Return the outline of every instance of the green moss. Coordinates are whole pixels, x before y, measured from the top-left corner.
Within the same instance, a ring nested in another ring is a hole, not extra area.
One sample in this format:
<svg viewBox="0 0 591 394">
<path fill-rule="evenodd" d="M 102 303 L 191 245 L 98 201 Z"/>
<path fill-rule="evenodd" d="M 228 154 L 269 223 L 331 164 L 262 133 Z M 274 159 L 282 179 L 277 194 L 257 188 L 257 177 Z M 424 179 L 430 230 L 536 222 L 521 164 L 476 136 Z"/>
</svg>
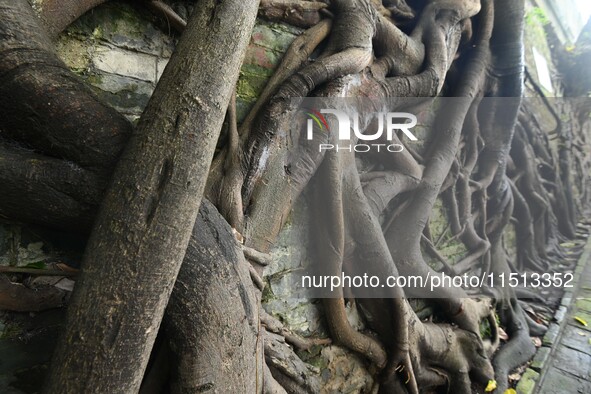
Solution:
<svg viewBox="0 0 591 394">
<path fill-rule="evenodd" d="M 300 35 L 303 31 L 303 29 L 289 24 L 277 22 L 268 22 L 263 20 L 259 20 L 261 25 L 262 24 L 266 24 L 268 25 L 270 29 L 281 34 L 283 33 L 290 34 L 295 36 Z"/>
<path fill-rule="evenodd" d="M 551 22 L 550 21 L 547 16 L 543 9 L 539 7 L 534 7 L 526 12 L 525 19 L 527 27 L 533 26 L 538 24 L 545 25 Z"/>
<path fill-rule="evenodd" d="M 447 215 L 441 199 L 438 197 L 434 205 L 430 219 L 430 229 L 434 240 L 438 240 L 441 236 L 441 242 L 437 248 L 440 254 L 452 264 L 460 260 L 467 252 L 467 250 L 461 241 L 455 238 L 449 229 Z M 440 263 L 432 259 L 428 261 L 432 266 L 438 266 Z M 425 253 L 424 256 L 429 257 Z"/>
<path fill-rule="evenodd" d="M 268 278 L 265 278 L 266 284 L 263 290 L 261 298 L 261 304 L 265 304 L 271 301 L 276 298 L 271 288 Z"/>
<path fill-rule="evenodd" d="M 92 39 L 96 39 L 94 40 L 100 39 L 102 38 L 104 33 L 103 32 L 102 28 L 99 26 L 98 26 L 94 28 L 91 35 Z"/>
<path fill-rule="evenodd" d="M 241 122 L 247 114 L 250 109 L 262 92 L 275 69 L 262 67 L 256 64 L 250 64 L 244 63 L 241 69 L 239 79 L 237 83 L 237 113 L 238 121 Z"/>
<path fill-rule="evenodd" d="M 258 20 L 253 30 L 251 38 L 251 44 L 263 47 L 278 53 L 284 53 L 295 38 L 302 30 L 291 26 L 279 23 L 272 23 L 262 20 Z"/>
<path fill-rule="evenodd" d="M 488 321 L 489 320 L 484 319 L 480 321 L 479 330 L 480 328 L 480 334 L 483 339 L 490 338 L 491 336 L 491 327 Z"/>
<path fill-rule="evenodd" d="M 249 46 L 245 55 L 245 59 L 241 69 L 237 87 L 237 113 L 239 122 L 244 118 L 265 87 L 281 60 L 285 52 L 289 47 L 297 35 L 301 34 L 301 29 L 281 23 L 273 23 L 259 19 L 254 27 Z"/>
<path fill-rule="evenodd" d="M 56 45 L 56 48 L 58 55 L 61 59 L 74 73 L 81 74 L 85 73 L 89 68 L 91 63 L 90 54 L 90 49 L 88 44 L 75 38 L 66 35 L 60 37 Z"/>
<path fill-rule="evenodd" d="M 95 73 L 89 75 L 87 75 L 86 80 L 86 81 L 92 85 L 97 87 L 101 85 L 103 82 L 103 75 Z"/>
<path fill-rule="evenodd" d="M 547 60 L 551 68 L 552 61 L 551 51 L 549 47 L 545 30 L 545 25 L 549 23 L 547 16 L 544 14 L 543 10 L 537 7 L 533 7 L 526 12 L 525 23 L 526 24 L 524 33 L 525 35 L 525 54 L 526 64 L 530 69 L 535 70 L 536 68 L 533 53 L 533 47 Z"/>
<path fill-rule="evenodd" d="M 159 55 L 169 51 L 172 39 L 161 32 L 152 23 L 153 16 L 147 11 L 135 8 L 128 4 L 116 2 L 118 3 L 107 3 L 98 7 L 91 13 L 86 14 L 68 28 L 66 35 L 93 43 L 101 41 L 109 43 L 118 47 L 141 52 Z"/>
<path fill-rule="evenodd" d="M 503 241 L 505 250 L 507 250 L 510 258 L 514 258 L 516 254 L 516 234 L 514 225 L 510 223 L 505 229 L 503 235 Z"/>
<path fill-rule="evenodd" d="M 146 22 L 139 15 L 136 10 L 132 9 L 128 4 L 117 4 L 108 12 L 113 22 L 113 31 L 126 36 L 141 39 L 143 36 L 143 31 L 145 28 Z"/>
<path fill-rule="evenodd" d="M 241 69 L 237 89 L 237 97 L 247 102 L 254 102 L 259 96 L 266 85 L 269 78 L 274 74 L 274 68 L 264 67 L 257 64 L 252 64 L 244 63 Z"/>
<path fill-rule="evenodd" d="M 591 312 L 591 299 L 587 298 L 581 298 L 576 301 L 576 307 L 582 310 L 586 311 Z"/>
<path fill-rule="evenodd" d="M 302 360 L 311 365 L 317 368 L 322 371 L 328 368 L 329 364 L 328 359 L 322 356 L 321 353 L 323 346 L 314 346 L 306 352 L 298 351 L 297 354 Z"/>
<path fill-rule="evenodd" d="M 0 321 L 0 340 L 11 339 L 17 338 L 21 335 L 23 330 L 21 326 L 16 323 L 6 323 L 6 324 Z"/>
<path fill-rule="evenodd" d="M 140 14 L 129 5 L 124 3 L 108 3 L 94 9 L 92 13 L 88 13 L 74 23 L 70 29 L 90 36 L 95 39 L 103 39 L 109 34 L 116 32 L 127 36 L 131 38 L 137 38 L 139 39 L 143 37 L 142 31 L 147 23 L 141 18 Z"/>
<path fill-rule="evenodd" d="M 274 70 L 254 64 L 248 64 L 244 63 L 240 71 L 240 76 L 245 79 L 250 78 L 263 78 L 267 79 L 274 74 Z"/>
<path fill-rule="evenodd" d="M 521 378 L 516 388 L 517 394 L 529 394 L 533 393 L 539 374 L 532 369 L 528 368 Z"/>
<path fill-rule="evenodd" d="M 251 84 L 249 80 L 243 79 L 239 79 L 237 86 L 237 93 L 238 97 L 244 101 L 250 102 L 254 102 L 258 96 L 257 91 L 253 85 Z"/>
</svg>

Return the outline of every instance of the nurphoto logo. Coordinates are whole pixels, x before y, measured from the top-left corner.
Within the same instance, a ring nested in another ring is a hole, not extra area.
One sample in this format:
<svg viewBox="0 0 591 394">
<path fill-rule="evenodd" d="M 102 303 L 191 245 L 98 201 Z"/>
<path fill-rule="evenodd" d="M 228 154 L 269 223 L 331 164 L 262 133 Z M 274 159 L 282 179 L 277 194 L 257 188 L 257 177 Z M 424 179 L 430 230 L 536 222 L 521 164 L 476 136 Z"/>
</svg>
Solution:
<svg viewBox="0 0 591 394">
<path fill-rule="evenodd" d="M 342 150 L 358 152 L 367 152 L 373 149 L 377 151 L 386 150 L 390 152 L 400 152 L 404 150 L 404 146 L 398 143 L 384 144 L 386 143 L 358 143 L 352 144 L 352 139 L 351 130 L 353 130 L 355 140 L 361 142 L 376 141 L 382 137 L 385 131 L 387 141 L 392 141 L 395 129 L 403 132 L 406 137 L 412 141 L 417 141 L 416 136 L 409 130 L 417 125 L 417 119 L 415 115 L 404 112 L 381 112 L 370 114 L 377 117 L 377 130 L 372 134 L 368 134 L 366 130 L 360 130 L 360 120 L 359 113 L 356 112 L 350 115 L 344 111 L 333 109 L 321 109 L 320 111 L 309 109 L 305 113 L 310 117 L 307 121 L 307 140 L 313 140 L 314 124 L 322 132 L 331 133 L 331 129 L 324 114 L 333 116 L 338 125 L 338 142 L 348 142 L 348 145 L 324 143 L 319 144 L 319 151 L 335 150 L 338 151 Z"/>
</svg>

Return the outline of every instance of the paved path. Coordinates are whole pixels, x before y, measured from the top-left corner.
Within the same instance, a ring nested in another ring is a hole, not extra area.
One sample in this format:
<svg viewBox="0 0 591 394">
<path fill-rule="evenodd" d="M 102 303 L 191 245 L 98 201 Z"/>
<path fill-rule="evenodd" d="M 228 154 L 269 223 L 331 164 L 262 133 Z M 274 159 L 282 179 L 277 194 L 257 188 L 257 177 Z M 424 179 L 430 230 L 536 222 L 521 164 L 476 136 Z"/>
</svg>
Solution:
<svg viewBox="0 0 591 394">
<path fill-rule="evenodd" d="M 517 394 L 568 394 L 572 393 L 591 394 L 591 238 L 587 243 L 579 259 L 575 273 L 576 284 L 573 289 L 567 291 L 543 340 L 543 345 L 538 351 L 532 363 L 524 374 L 517 387 Z M 575 318 L 582 319 L 589 324 L 585 326 Z"/>
</svg>

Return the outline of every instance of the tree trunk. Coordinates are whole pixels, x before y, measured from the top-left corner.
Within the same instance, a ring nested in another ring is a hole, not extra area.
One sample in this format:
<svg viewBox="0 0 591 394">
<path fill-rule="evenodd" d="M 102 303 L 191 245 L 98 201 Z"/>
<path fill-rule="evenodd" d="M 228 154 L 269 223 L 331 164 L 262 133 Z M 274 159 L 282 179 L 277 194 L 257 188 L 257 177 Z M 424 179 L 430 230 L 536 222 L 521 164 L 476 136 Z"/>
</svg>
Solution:
<svg viewBox="0 0 591 394">
<path fill-rule="evenodd" d="M 69 392 L 126 393 L 138 390 L 167 303 L 185 253 L 197 214 L 209 168 L 227 107 L 255 19 L 258 2 L 204 0 L 199 2 L 167 68 L 119 162 L 92 231 L 83 260 L 81 274 L 69 308 L 66 330 L 56 350 L 46 388 L 48 393 Z"/>
<path fill-rule="evenodd" d="M 228 224 L 209 201 L 203 200 L 200 211 L 187 252 L 166 312 L 165 326 L 174 358 L 172 365 L 172 391 L 178 393 L 198 393 L 210 390 L 222 393 L 259 393 L 262 387 L 263 357 L 262 340 L 259 336 L 259 300 L 255 294 L 248 270 L 248 263 Z"/>
</svg>

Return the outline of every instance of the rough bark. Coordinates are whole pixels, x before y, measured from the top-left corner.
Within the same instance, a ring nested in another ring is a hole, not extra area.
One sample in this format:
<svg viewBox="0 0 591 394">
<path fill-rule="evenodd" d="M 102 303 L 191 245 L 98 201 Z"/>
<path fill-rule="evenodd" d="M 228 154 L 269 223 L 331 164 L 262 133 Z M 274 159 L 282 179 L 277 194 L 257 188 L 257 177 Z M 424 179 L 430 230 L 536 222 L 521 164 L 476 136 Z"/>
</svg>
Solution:
<svg viewBox="0 0 591 394">
<path fill-rule="evenodd" d="M 54 38 L 73 22 L 86 12 L 99 5 L 107 1 L 108 0 L 43 0 L 41 8 L 39 11 L 41 19 L 48 33 L 50 38 Z"/>
<path fill-rule="evenodd" d="M 138 390 L 169 297 L 191 235 L 218 135 L 256 15 L 257 2 L 224 1 L 200 1 L 164 74 L 118 164 L 91 234 L 82 264 L 82 271 L 70 304 L 66 330 L 57 348 L 46 388 L 46 392 L 129 392 Z"/>
<path fill-rule="evenodd" d="M 34 312 L 64 306 L 67 292 L 52 286 L 47 286 L 36 289 L 28 288 L 19 283 L 13 283 L 7 278 L 0 274 L 0 310 L 4 310 L 22 312 Z"/>
<path fill-rule="evenodd" d="M 212 204 L 203 200 L 188 248 L 166 312 L 165 326 L 174 358 L 172 364 L 172 393 L 198 393 L 208 391 L 227 393 L 236 392 L 261 393 L 263 382 L 263 339 L 259 330 L 259 300 L 254 291 L 248 272 L 248 263 L 244 258 L 241 248 L 227 223 Z"/>
<path fill-rule="evenodd" d="M 0 177 L 7 189 L 0 196 L 0 214 L 29 223 L 35 223 L 67 230 L 78 229 L 86 232 L 90 228 L 100 197 L 93 190 L 94 184 L 102 184 L 101 189 L 106 186 L 111 172 L 131 132 L 131 124 L 112 108 L 102 103 L 78 77 L 73 74 L 57 56 L 27 1 L 0 1 L 0 102 L 0 149 L 2 153 Z"/>
<path fill-rule="evenodd" d="M 0 103 L 0 128 L 3 137 L 18 141 L 47 155 L 74 162 L 86 168 L 107 167 L 114 164 L 131 131 L 131 127 L 125 118 L 110 107 L 100 102 L 86 84 L 72 74 L 54 52 L 52 45 L 27 1 L 5 1 L 0 2 Z"/>
</svg>

